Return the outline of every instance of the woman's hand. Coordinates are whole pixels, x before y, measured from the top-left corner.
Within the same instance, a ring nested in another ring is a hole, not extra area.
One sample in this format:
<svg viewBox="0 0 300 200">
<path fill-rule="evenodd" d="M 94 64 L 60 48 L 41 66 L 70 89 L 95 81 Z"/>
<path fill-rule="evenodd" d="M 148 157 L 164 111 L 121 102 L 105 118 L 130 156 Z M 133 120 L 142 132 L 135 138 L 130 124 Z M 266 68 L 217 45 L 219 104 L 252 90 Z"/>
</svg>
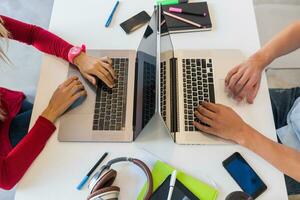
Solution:
<svg viewBox="0 0 300 200">
<path fill-rule="evenodd" d="M 208 126 L 200 124 L 201 123 L 195 122 L 193 123 L 196 128 L 204 132 L 215 135 L 222 138 L 236 142 L 240 144 L 245 140 L 250 132 L 250 126 L 245 123 L 239 116 L 239 115 L 230 108 L 219 104 L 215 104 L 207 102 L 203 102 L 195 111 L 195 116 L 202 122 L 208 125 Z"/>
<path fill-rule="evenodd" d="M 265 66 L 263 60 L 260 56 L 255 55 L 251 57 L 246 61 L 236 66 L 227 74 L 225 81 L 225 85 L 228 90 L 233 97 L 235 99 L 239 102 L 246 98 L 248 103 L 253 103 L 254 100 L 256 96 L 260 86 L 261 76 L 263 70 Z"/>
<path fill-rule="evenodd" d="M 90 82 L 94 85 L 96 85 L 96 77 L 97 77 L 104 82 L 107 86 L 111 88 L 114 87 L 115 83 L 116 76 L 114 71 L 112 67 L 112 61 L 111 59 L 107 57 L 99 58 L 100 59 L 96 58 L 90 56 L 85 53 L 81 53 L 81 54 L 77 56 L 74 60 L 74 64 L 76 65 L 83 76 L 84 77 Z"/>
<path fill-rule="evenodd" d="M 77 77 L 73 76 L 75 77 L 71 77 L 59 86 L 53 94 L 48 106 L 44 111 L 41 116 L 45 117 L 47 119 L 53 123 L 55 122 L 57 118 L 63 114 L 78 98 L 82 96 L 86 96 L 86 91 L 84 87 Z"/>
</svg>

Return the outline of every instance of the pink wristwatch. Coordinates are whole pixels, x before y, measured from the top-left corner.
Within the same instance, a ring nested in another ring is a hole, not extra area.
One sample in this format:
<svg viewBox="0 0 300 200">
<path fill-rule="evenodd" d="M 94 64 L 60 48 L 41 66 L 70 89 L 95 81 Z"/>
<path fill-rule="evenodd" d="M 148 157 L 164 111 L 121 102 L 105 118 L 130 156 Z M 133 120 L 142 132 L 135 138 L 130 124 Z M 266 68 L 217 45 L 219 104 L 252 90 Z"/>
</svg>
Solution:
<svg viewBox="0 0 300 200">
<path fill-rule="evenodd" d="M 77 47 L 75 46 L 70 49 L 68 53 L 68 61 L 73 64 L 74 64 L 74 60 L 76 56 L 77 56 L 82 52 L 86 53 L 84 52 L 86 52 L 86 47 L 83 43 L 81 47 Z"/>
</svg>

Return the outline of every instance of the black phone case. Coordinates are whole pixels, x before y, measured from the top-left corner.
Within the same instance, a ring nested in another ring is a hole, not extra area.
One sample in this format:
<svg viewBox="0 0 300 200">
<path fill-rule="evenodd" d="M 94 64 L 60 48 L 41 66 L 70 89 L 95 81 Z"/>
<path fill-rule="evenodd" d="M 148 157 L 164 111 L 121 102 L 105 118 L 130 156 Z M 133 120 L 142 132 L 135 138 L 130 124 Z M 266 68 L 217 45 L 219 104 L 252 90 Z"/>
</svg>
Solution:
<svg viewBox="0 0 300 200">
<path fill-rule="evenodd" d="M 150 21 L 151 17 L 149 16 L 147 12 L 143 11 L 139 13 L 125 21 L 120 24 L 120 25 L 124 31 L 128 34 L 136 30 L 141 27 L 146 23 L 149 21 Z"/>
<path fill-rule="evenodd" d="M 239 183 L 235 180 L 227 169 L 226 167 L 231 161 L 236 159 L 238 157 L 245 161 L 249 166 L 255 173 L 263 183 L 263 186 L 258 189 L 251 197 L 254 199 L 258 197 L 260 195 L 265 191 L 266 191 L 267 187 L 265 184 L 255 171 L 248 162 L 244 159 L 240 153 L 236 152 L 222 162 L 223 165 L 226 170 L 239 186 Z"/>
</svg>

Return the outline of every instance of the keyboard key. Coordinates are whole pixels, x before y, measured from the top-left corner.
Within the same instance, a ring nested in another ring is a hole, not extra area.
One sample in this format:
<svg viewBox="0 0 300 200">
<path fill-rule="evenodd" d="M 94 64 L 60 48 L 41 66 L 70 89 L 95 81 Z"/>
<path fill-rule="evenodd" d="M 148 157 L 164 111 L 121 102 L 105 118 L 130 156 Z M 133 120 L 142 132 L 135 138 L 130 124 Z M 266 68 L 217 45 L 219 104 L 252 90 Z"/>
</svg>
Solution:
<svg viewBox="0 0 300 200">
<path fill-rule="evenodd" d="M 214 85 L 213 84 L 209 84 L 209 92 L 210 102 L 215 103 L 215 98 L 214 89 Z"/>
</svg>

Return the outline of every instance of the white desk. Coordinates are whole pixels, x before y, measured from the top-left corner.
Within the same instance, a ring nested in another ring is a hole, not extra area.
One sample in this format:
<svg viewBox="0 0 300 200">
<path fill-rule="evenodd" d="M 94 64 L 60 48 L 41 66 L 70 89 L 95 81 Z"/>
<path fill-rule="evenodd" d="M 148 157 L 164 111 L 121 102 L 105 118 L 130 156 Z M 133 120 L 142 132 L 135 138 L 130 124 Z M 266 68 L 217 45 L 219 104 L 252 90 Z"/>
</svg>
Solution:
<svg viewBox="0 0 300 200">
<path fill-rule="evenodd" d="M 174 144 L 158 120 L 154 120 L 144 131 L 134 143 L 123 144 L 113 143 L 60 143 L 57 139 L 57 132 L 52 136 L 44 150 L 36 160 L 18 185 L 16 200 L 22 200 L 85 199 L 88 193 L 87 189 L 78 192 L 75 187 L 103 152 L 108 151 L 112 153 L 111 158 L 118 156 L 132 155 L 142 158 L 149 156 L 140 149 L 148 151 L 157 156 L 164 161 L 199 178 L 212 179 L 217 185 L 220 192 L 219 199 L 224 199 L 227 194 L 234 190 L 239 190 L 238 186 L 223 168 L 221 162 L 235 151 L 240 151 L 258 173 L 267 185 L 269 189 L 257 199 L 278 199 L 283 200 L 287 198 L 283 175 L 260 157 L 238 145 L 207 146 L 207 145 L 182 146 Z M 55 0 L 51 19 L 50 30 L 77 45 L 84 43 L 90 48 L 113 49 L 136 49 L 139 43 L 144 30 L 140 30 L 128 36 L 121 30 L 118 24 L 122 21 L 144 9 L 151 15 L 153 8 L 153 1 L 129 0 L 123 0 L 110 27 L 105 30 L 104 23 L 115 1 L 95 0 Z M 174 48 L 230 48 L 241 49 L 248 56 L 260 47 L 253 6 L 251 0 L 228 0 L 224 1 L 218 0 L 208 0 L 209 5 L 214 25 L 214 30 L 209 32 L 184 34 L 173 36 Z M 67 73 L 67 63 L 50 56 L 45 56 L 43 63 L 33 115 L 32 122 L 36 119 L 46 105 L 57 85 L 65 80 Z M 272 114 L 265 76 L 264 75 L 261 88 L 255 103 L 252 107 L 250 113 L 240 113 L 247 118 L 258 117 L 262 120 L 260 124 L 253 124 L 249 123 L 272 139 L 276 139 Z M 119 174 L 116 184 L 122 186 L 121 199 L 130 200 L 135 198 L 141 188 L 145 178 L 140 171 L 125 164 Z M 243 108 L 247 105 L 241 105 L 241 112 Z M 130 176 L 129 182 L 127 172 Z"/>
</svg>

